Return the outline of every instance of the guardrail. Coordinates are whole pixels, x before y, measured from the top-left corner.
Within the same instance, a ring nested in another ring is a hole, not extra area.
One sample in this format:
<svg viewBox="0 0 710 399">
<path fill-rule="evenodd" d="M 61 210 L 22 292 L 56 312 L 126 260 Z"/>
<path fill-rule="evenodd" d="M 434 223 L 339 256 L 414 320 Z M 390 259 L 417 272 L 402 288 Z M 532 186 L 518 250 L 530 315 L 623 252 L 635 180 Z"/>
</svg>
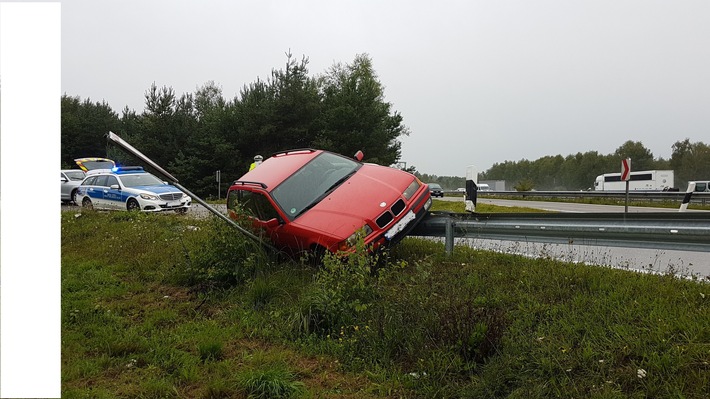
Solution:
<svg viewBox="0 0 710 399">
<path fill-rule="evenodd" d="M 474 213 L 470 214 L 439 212 L 432 212 L 415 227 L 410 236 L 445 237 L 447 254 L 452 252 L 455 237 L 506 240 L 617 247 L 665 249 L 691 251 L 710 252 L 710 213 L 589 213 L 585 214 L 573 213 Z"/>
</svg>

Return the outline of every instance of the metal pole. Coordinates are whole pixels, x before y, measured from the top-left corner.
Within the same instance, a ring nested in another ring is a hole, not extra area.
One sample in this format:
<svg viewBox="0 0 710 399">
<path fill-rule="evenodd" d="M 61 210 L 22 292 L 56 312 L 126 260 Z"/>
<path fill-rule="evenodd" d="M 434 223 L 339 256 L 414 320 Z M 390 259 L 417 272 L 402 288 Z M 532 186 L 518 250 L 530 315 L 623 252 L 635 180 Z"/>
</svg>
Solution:
<svg viewBox="0 0 710 399">
<path fill-rule="evenodd" d="M 221 171 L 219 170 L 218 169 L 216 173 L 216 177 L 218 192 L 218 197 L 216 198 L 220 199 L 221 197 L 220 184 L 221 186 Z"/>
<path fill-rule="evenodd" d="M 625 190 L 625 214 L 628 213 L 629 197 L 629 180 L 626 180 L 625 185 L 626 189 Z"/>
<path fill-rule="evenodd" d="M 158 173 L 183 192 L 189 195 L 195 200 L 211 212 L 230 224 L 249 238 L 278 253 L 278 251 L 275 247 L 267 243 L 263 240 L 240 226 L 235 222 L 208 204 L 196 195 L 180 185 L 177 179 L 142 153 L 126 142 L 113 132 L 109 132 L 107 138 L 122 148 L 135 156 L 153 168 Z"/>
<path fill-rule="evenodd" d="M 445 250 L 447 255 L 451 255 L 453 253 L 454 243 L 453 219 L 449 218 L 446 220 L 445 231 Z"/>
</svg>

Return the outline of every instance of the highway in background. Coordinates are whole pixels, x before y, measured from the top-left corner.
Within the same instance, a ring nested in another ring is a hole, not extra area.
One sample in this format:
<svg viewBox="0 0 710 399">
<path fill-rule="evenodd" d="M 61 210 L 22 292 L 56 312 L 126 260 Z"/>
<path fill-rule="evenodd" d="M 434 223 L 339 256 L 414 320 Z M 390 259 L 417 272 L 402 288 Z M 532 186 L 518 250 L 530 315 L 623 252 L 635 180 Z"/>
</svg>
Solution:
<svg viewBox="0 0 710 399">
<path fill-rule="evenodd" d="M 569 244 L 560 244 L 514 241 L 456 238 L 456 245 L 466 245 L 477 248 L 516 254 L 533 257 L 550 257 L 564 261 L 575 262 L 654 273 L 676 273 L 686 276 L 695 276 L 710 283 L 710 253 L 703 252 L 598 246 Z M 611 212 L 624 212 L 624 206 L 586 204 L 542 201 L 508 200 L 478 198 L 478 203 L 514 207 L 525 207 L 560 212 L 592 213 Z M 629 207 L 629 213 L 640 212 L 678 212 L 679 209 L 639 207 Z M 447 201 L 463 201 L 462 197 L 443 197 Z"/>
</svg>

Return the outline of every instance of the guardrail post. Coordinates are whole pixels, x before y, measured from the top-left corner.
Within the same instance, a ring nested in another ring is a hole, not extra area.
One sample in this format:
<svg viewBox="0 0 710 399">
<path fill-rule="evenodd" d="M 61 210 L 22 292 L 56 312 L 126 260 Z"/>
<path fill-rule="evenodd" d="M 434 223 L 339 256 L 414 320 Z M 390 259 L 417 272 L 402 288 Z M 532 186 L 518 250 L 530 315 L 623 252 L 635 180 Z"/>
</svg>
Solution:
<svg viewBox="0 0 710 399">
<path fill-rule="evenodd" d="M 445 229 L 445 246 L 446 254 L 450 256 L 453 252 L 454 244 L 454 237 L 453 220 L 449 217 L 446 222 Z"/>
</svg>

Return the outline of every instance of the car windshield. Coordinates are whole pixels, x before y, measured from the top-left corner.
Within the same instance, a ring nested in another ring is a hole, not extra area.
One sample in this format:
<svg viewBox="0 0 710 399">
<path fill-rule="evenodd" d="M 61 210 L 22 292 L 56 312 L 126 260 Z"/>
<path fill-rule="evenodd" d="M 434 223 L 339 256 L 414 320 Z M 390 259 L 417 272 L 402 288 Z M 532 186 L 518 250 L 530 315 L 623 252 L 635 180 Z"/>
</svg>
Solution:
<svg viewBox="0 0 710 399">
<path fill-rule="evenodd" d="M 152 174 L 146 173 L 139 174 L 123 175 L 119 177 L 125 187 L 149 186 L 160 185 L 164 185 L 165 183 Z"/>
<path fill-rule="evenodd" d="M 76 181 L 80 181 L 84 179 L 85 175 L 86 174 L 82 171 L 78 170 L 74 171 L 68 171 L 64 172 L 69 180 Z"/>
<path fill-rule="evenodd" d="M 428 184 L 431 190 L 432 189 L 439 189 L 440 191 L 441 187 L 441 186 L 437 184 L 430 183 Z"/>
<path fill-rule="evenodd" d="M 354 161 L 336 154 L 324 152 L 312 160 L 276 187 L 272 193 L 274 199 L 284 211 L 288 217 L 292 220 L 318 203 L 356 171 L 362 165 Z"/>
</svg>

